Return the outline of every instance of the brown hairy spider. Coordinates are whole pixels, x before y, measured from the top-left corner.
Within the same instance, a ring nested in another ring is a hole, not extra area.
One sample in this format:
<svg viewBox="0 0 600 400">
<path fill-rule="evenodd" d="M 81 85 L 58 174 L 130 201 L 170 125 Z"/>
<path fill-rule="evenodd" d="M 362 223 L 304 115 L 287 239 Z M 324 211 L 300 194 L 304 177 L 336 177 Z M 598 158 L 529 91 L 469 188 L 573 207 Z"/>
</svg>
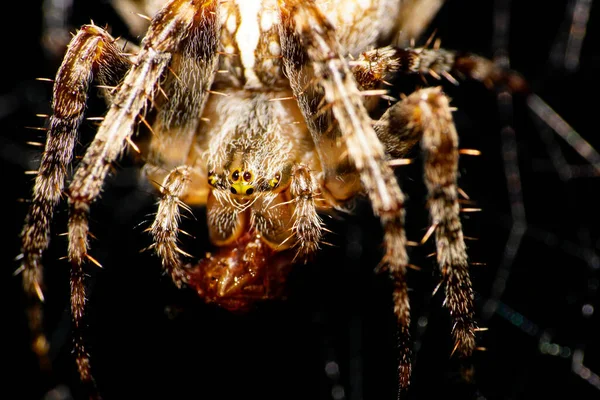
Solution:
<svg viewBox="0 0 600 400">
<path fill-rule="evenodd" d="M 54 96 L 46 143 L 22 237 L 21 270 L 26 294 L 42 301 L 42 255 L 49 245 L 52 215 L 64 192 L 68 201 L 68 259 L 71 265 L 71 313 L 74 328 L 80 328 L 85 310 L 84 265 L 98 263 L 88 251 L 88 222 L 90 205 L 98 198 L 110 168 L 128 148 L 134 150 L 144 162 L 144 171 L 160 192 L 158 209 L 150 229 L 153 239 L 152 248 L 177 287 L 190 287 L 206 300 L 234 311 L 247 310 L 257 301 L 281 296 L 288 273 L 293 264 L 307 261 L 321 247 L 326 229 L 319 213 L 348 212 L 356 198 L 366 195 L 383 228 L 384 255 L 378 269 L 389 273 L 394 283 L 392 297 L 397 321 L 400 353 L 399 388 L 408 387 L 411 370 L 410 314 L 405 273 L 409 264 L 404 226 L 404 196 L 392 169 L 418 143 L 423 154 L 431 227 L 427 236 L 435 233 L 438 260 L 452 321 L 456 353 L 467 357 L 474 351 L 476 327 L 468 260 L 461 224 L 457 185 L 458 139 L 448 99 L 439 87 L 420 89 L 398 101 L 386 95 L 387 83 L 399 75 L 424 74 L 455 81 L 455 76 L 518 88 L 523 82 L 482 58 L 434 48 L 409 48 L 409 39 L 418 37 L 444 1 L 440 0 L 304 0 L 191 0 L 147 1 L 122 0 L 115 3 L 136 33 L 147 29 L 133 11 L 153 16 L 139 47 L 129 46 L 126 53 L 121 42 L 97 25 L 85 25 L 73 36 L 54 83 Z M 90 84 L 95 81 L 102 86 L 109 108 L 68 187 L 64 186 L 83 118 Z M 199 261 L 189 262 L 190 255 L 178 246 L 180 210 L 194 206 L 206 206 L 210 239 L 216 250 Z M 81 334 L 75 336 L 75 357 L 82 382 L 93 382 L 90 359 Z M 43 358 L 48 346 L 41 328 L 41 307 L 37 303 L 29 312 L 36 353 Z"/>
</svg>

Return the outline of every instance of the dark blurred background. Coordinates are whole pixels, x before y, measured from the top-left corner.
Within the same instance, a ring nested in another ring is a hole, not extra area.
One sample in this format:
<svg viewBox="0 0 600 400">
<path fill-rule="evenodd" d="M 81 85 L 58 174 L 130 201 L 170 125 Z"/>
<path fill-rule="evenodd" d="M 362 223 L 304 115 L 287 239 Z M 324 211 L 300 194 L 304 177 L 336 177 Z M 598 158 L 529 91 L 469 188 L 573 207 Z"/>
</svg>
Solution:
<svg viewBox="0 0 600 400">
<path fill-rule="evenodd" d="M 430 296 L 440 279 L 431 254 L 432 244 L 410 249 L 411 262 L 422 269 L 409 271 L 416 355 L 413 384 L 404 398 L 425 399 L 440 395 L 466 399 L 510 399 L 543 398 L 560 393 L 582 400 L 600 396 L 600 366 L 597 322 L 600 233 L 597 214 L 599 156 L 585 144 L 600 148 L 600 140 L 596 132 L 599 54 L 597 25 L 598 9 L 590 1 L 504 1 L 448 0 L 428 32 L 435 30 L 444 47 L 474 52 L 490 58 L 508 53 L 512 68 L 522 73 L 536 93 L 578 132 L 565 141 L 530 111 L 525 94 L 514 94 L 511 107 L 499 107 L 496 91 L 472 82 L 443 85 L 458 110 L 455 114 L 462 147 L 482 150 L 482 157 L 462 156 L 460 186 L 483 212 L 465 214 L 463 220 L 469 246 L 479 325 L 490 329 L 477 335 L 482 350 L 466 361 L 452 357 L 451 324 L 440 293 Z M 267 304 L 252 314 L 236 315 L 203 304 L 194 294 L 174 289 L 151 254 L 138 252 L 151 243 L 145 229 L 150 223 L 155 201 L 148 187 L 138 185 L 136 170 L 124 159 L 91 210 L 92 254 L 105 268 L 89 267 L 88 338 L 97 385 L 105 398 L 232 398 L 258 396 L 262 398 L 391 399 L 395 397 L 396 354 L 388 277 L 372 273 L 380 257 L 381 231 L 367 207 L 359 207 L 357 215 L 342 220 L 330 219 L 330 243 L 311 264 L 297 267 L 290 278 L 289 300 Z M 22 399 L 83 398 L 70 348 L 68 263 L 59 259 L 66 255 L 66 211 L 65 203 L 56 212 L 51 247 L 45 256 L 46 330 L 51 341 L 54 372 L 51 376 L 40 373 L 30 350 L 19 276 L 12 277 L 19 251 L 19 234 L 28 206 L 18 199 L 28 198 L 34 177 L 23 172 L 35 169 L 40 149 L 25 143 L 43 138 L 43 131 L 27 128 L 44 126 L 37 114 L 48 114 L 52 85 L 34 78 L 52 78 L 61 62 L 42 47 L 43 10 L 40 1 L 11 2 L 13 24 L 2 24 L 4 69 L 0 87 L 0 161 L 3 240 L 0 255 L 3 316 L 1 398 Z M 418 242 L 428 228 L 420 164 L 416 163 L 397 171 L 407 196 L 407 238 Z M 75 1 L 69 21 L 71 31 L 92 19 L 98 25 L 110 24 L 113 34 L 127 37 L 126 28 L 106 1 Z M 186 228 L 198 238 L 185 249 L 200 258 L 206 250 L 203 210 L 195 210 L 197 220 L 185 220 Z M 572 52 L 566 67 L 563 47 L 581 32 L 571 28 L 572 8 L 586 30 L 581 50 Z M 103 102 L 92 93 L 88 116 L 101 115 Z M 85 123 L 79 151 L 92 139 L 94 125 Z M 507 53 L 494 51 L 505 41 Z M 498 18 L 505 9 L 508 19 Z"/>
</svg>

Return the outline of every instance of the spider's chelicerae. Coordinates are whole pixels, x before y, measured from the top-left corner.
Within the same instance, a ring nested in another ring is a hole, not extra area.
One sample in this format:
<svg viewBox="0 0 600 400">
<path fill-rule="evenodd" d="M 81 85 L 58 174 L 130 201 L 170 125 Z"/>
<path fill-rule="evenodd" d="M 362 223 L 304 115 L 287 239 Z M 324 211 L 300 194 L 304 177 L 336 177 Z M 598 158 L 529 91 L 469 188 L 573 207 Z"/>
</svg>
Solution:
<svg viewBox="0 0 600 400">
<path fill-rule="evenodd" d="M 427 236 L 435 237 L 438 261 L 457 354 L 468 357 L 476 347 L 473 301 L 468 258 L 461 225 L 457 173 L 459 148 L 449 100 L 439 87 L 422 88 L 398 100 L 388 96 L 386 88 L 403 76 L 422 74 L 454 81 L 465 77 L 520 90 L 520 79 L 478 56 L 458 54 L 435 46 L 409 47 L 410 39 L 418 37 L 442 4 L 441 0 L 302 1 L 298 0 L 173 0 L 168 2 L 123 0 L 114 2 L 133 31 L 142 32 L 145 21 L 131 11 L 153 16 L 138 47 L 111 36 L 106 30 L 93 24 L 83 26 L 72 38 L 54 82 L 53 112 L 48 124 L 47 139 L 22 236 L 21 267 L 25 290 L 32 299 L 43 299 L 42 257 L 49 244 L 52 214 L 64 193 L 68 203 L 68 257 L 71 267 L 71 314 L 74 328 L 81 328 L 86 300 L 85 264 L 98 264 L 88 246 L 89 207 L 96 200 L 113 165 L 127 149 L 137 155 L 149 180 L 156 183 L 159 201 L 151 228 L 152 248 L 176 286 L 194 288 L 205 300 L 235 311 L 246 310 L 257 301 L 281 296 L 290 267 L 307 261 L 322 247 L 327 229 L 321 215 L 351 211 L 357 197 L 367 197 L 383 228 L 383 256 L 378 269 L 389 274 L 393 282 L 392 302 L 398 330 L 400 388 L 408 387 L 411 370 L 410 312 L 405 274 L 409 264 L 404 223 L 405 198 L 392 169 L 417 145 L 423 156 L 431 226 Z M 78 165 L 69 185 L 65 185 L 92 81 L 100 85 L 109 107 L 95 136 Z M 178 245 L 180 211 L 197 206 L 206 207 L 209 236 L 215 249 L 198 262 Z M 92 368 L 83 335 L 75 335 L 74 352 L 81 381 L 93 382 Z M 44 359 L 48 345 L 41 328 L 41 307 L 33 305 L 29 313 L 34 334 L 34 350 Z"/>
</svg>

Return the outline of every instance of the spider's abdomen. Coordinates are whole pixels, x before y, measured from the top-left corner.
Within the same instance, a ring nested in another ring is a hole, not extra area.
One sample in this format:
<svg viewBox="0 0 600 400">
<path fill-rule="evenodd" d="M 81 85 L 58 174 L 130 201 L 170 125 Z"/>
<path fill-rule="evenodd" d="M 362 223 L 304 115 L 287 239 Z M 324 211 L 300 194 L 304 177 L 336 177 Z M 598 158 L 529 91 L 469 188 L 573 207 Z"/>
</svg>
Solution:
<svg viewBox="0 0 600 400">
<path fill-rule="evenodd" d="M 218 87 L 259 88 L 284 88 L 288 86 L 288 82 L 283 72 L 281 45 L 279 35 L 280 19 L 277 0 L 235 0 L 221 3 L 220 17 L 221 23 L 219 73 L 215 78 L 215 83 Z M 337 28 L 339 41 L 347 52 L 356 56 L 373 47 L 385 36 L 390 34 L 384 30 L 373 29 L 372 20 L 382 21 L 384 26 L 397 10 L 396 1 L 385 0 L 341 1 L 317 0 L 318 7 Z"/>
<path fill-rule="evenodd" d="M 278 29 L 278 15 L 275 0 L 237 0 L 222 4 L 221 19 L 222 23 L 219 68 L 220 73 L 215 77 L 215 85 L 220 86 L 251 88 L 262 88 L 287 87 L 287 81 L 283 73 L 281 65 L 281 50 Z"/>
</svg>

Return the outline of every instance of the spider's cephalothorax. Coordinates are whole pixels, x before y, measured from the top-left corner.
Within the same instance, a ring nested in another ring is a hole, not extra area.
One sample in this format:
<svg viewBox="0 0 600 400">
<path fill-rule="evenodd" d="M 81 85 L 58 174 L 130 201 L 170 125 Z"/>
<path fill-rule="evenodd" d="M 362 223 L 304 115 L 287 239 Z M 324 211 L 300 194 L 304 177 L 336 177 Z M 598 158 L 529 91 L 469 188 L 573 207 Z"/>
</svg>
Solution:
<svg viewBox="0 0 600 400">
<path fill-rule="evenodd" d="M 270 93 L 262 90 L 237 89 L 223 92 L 229 96 L 216 96 L 210 99 L 204 112 L 207 126 L 206 136 L 193 149 L 189 159 L 196 164 L 202 159 L 204 175 L 189 179 L 188 197 L 181 197 L 188 204 L 196 200 L 206 205 L 210 238 L 213 244 L 221 248 L 217 254 L 210 254 L 187 273 L 194 278 L 189 284 L 196 287 L 204 298 L 230 309 L 248 309 L 254 301 L 281 296 L 288 268 L 297 256 L 303 258 L 315 252 L 321 236 L 321 220 L 315 211 L 326 204 L 317 199 L 316 173 L 320 170 L 319 162 L 299 109 L 294 102 L 279 100 L 292 95 L 284 90 Z"/>
<path fill-rule="evenodd" d="M 404 197 L 391 167 L 419 142 L 422 148 L 432 233 L 436 236 L 437 257 L 446 290 L 446 303 L 454 322 L 452 330 L 458 354 L 469 355 L 474 349 L 473 297 L 460 218 L 457 187 L 458 141 L 447 96 L 438 88 L 420 89 L 396 102 L 382 91 L 393 80 L 407 74 L 428 74 L 454 81 L 453 75 L 516 87 L 523 84 L 480 57 L 456 54 L 439 48 L 405 48 L 408 39 L 417 37 L 441 5 L 439 0 L 302 1 L 298 0 L 172 0 L 168 2 L 122 0 L 114 2 L 135 33 L 143 33 L 131 9 L 153 16 L 139 48 L 131 45 L 125 54 L 119 42 L 97 25 L 85 25 L 73 36 L 54 83 L 53 114 L 49 120 L 47 140 L 23 233 L 21 264 L 26 292 L 33 298 L 42 298 L 42 256 L 49 243 L 49 228 L 55 206 L 59 202 L 83 116 L 90 82 L 99 81 L 110 108 L 66 190 L 69 210 L 68 257 L 71 264 L 71 306 L 74 328 L 80 327 L 85 306 L 84 264 L 97 263 L 88 250 L 88 216 L 91 203 L 98 197 L 110 167 L 128 146 L 141 153 L 148 178 L 159 184 L 160 200 L 152 228 L 154 250 L 176 286 L 191 286 L 207 299 L 233 310 L 247 309 L 254 301 L 280 295 L 289 267 L 312 256 L 319 248 L 325 228 L 318 212 L 347 210 L 356 196 L 366 196 L 383 227 L 384 253 L 380 269 L 388 272 L 394 283 L 393 304 L 398 323 L 400 353 L 399 386 L 407 387 L 410 374 L 409 307 L 405 274 L 408 263 L 404 225 Z M 177 246 L 180 207 L 206 205 L 210 238 L 216 250 L 197 263 L 182 260 L 189 255 Z M 75 337 L 76 362 L 82 381 L 92 381 L 90 363 L 81 335 Z M 35 351 L 43 358 L 47 350 L 38 307 L 31 312 Z M 134 134 L 137 123 L 149 131 L 149 141 L 141 143 Z"/>
</svg>

